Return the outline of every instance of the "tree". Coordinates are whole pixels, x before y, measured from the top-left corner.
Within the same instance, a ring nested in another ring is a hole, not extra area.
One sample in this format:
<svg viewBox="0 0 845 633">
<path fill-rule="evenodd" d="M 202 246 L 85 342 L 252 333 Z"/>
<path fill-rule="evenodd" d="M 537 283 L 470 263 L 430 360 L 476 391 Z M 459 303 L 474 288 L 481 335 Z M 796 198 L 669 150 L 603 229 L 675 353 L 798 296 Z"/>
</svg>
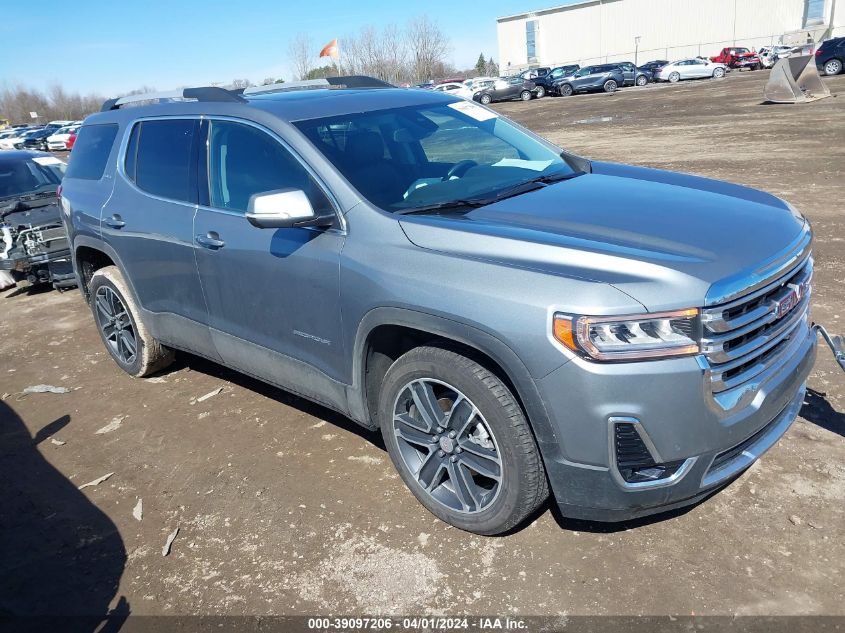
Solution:
<svg viewBox="0 0 845 633">
<path fill-rule="evenodd" d="M 487 60 L 486 67 L 484 73 L 486 76 L 495 77 L 499 75 L 499 68 L 498 64 L 496 64 L 492 58 Z"/>
<path fill-rule="evenodd" d="M 308 72 L 305 78 L 306 80 L 320 79 L 328 77 L 336 76 L 339 74 L 337 66 L 332 64 L 314 68 Z"/>
<path fill-rule="evenodd" d="M 300 80 L 305 79 L 314 66 L 314 57 L 311 40 L 307 34 L 303 33 L 299 33 L 290 43 L 289 48 L 289 56 L 296 78 Z"/>
<path fill-rule="evenodd" d="M 246 88 L 250 87 L 254 84 L 248 79 L 233 79 L 231 83 L 231 87 L 235 89 Z"/>
<path fill-rule="evenodd" d="M 474 69 L 477 75 L 485 75 L 487 68 L 487 62 L 484 57 L 483 53 L 480 53 Z"/>
<path fill-rule="evenodd" d="M 450 49 L 449 40 L 436 24 L 431 21 L 428 16 L 424 15 L 413 19 L 408 23 L 405 36 L 407 49 L 410 59 L 412 77 L 416 81 L 423 81 L 431 79 L 437 76 L 436 70 L 445 66 L 444 60 Z"/>
</svg>

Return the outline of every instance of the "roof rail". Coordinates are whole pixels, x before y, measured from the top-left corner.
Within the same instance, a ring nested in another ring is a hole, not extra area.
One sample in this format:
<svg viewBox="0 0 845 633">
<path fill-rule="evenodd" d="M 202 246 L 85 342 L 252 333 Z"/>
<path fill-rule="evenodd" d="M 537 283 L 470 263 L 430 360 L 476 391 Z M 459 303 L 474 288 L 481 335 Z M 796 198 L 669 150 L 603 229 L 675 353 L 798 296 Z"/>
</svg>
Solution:
<svg viewBox="0 0 845 633">
<path fill-rule="evenodd" d="M 393 85 L 376 78 L 362 75 L 351 75 L 299 81 L 250 87 L 243 90 L 243 95 L 252 95 L 319 89 L 331 89 L 335 90 L 342 89 L 381 88 L 393 88 Z"/>
<path fill-rule="evenodd" d="M 119 109 L 122 105 L 144 102 L 155 102 L 159 103 L 169 101 L 195 100 L 202 102 L 244 102 L 245 100 L 237 94 L 220 87 L 195 87 L 163 92 L 156 92 L 137 94 L 106 100 L 101 107 L 101 112 Z"/>
</svg>

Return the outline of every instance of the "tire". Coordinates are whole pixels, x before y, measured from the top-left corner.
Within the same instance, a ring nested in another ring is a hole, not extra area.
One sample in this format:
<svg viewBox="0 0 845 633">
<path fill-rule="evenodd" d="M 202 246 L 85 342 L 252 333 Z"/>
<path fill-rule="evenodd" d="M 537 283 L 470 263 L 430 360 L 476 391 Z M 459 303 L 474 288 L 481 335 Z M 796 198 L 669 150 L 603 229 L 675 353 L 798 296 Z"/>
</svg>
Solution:
<svg viewBox="0 0 845 633">
<path fill-rule="evenodd" d="M 540 85 L 536 87 L 536 98 L 541 98 L 545 96 L 546 95 L 546 91 L 544 87 Z"/>
<path fill-rule="evenodd" d="M 669 82 L 674 83 L 678 82 L 680 79 L 680 74 L 676 71 L 669 74 L 668 78 L 667 78 Z"/>
<path fill-rule="evenodd" d="M 562 96 L 570 96 L 573 94 L 573 90 L 572 86 L 568 84 L 565 84 L 559 87 L 559 94 Z"/>
<path fill-rule="evenodd" d="M 722 68 L 718 68 L 714 69 L 712 77 L 717 79 L 722 78 L 725 76 L 725 70 Z"/>
<path fill-rule="evenodd" d="M 513 394 L 499 378 L 474 360 L 444 347 L 425 346 L 413 349 L 398 359 L 386 373 L 379 396 L 379 421 L 387 450 L 402 479 L 420 503 L 441 520 L 463 530 L 484 535 L 500 534 L 516 527 L 548 498 L 548 485 L 542 461 L 527 420 Z"/>
<path fill-rule="evenodd" d="M 531 92 L 527 90 L 523 90 L 520 94 L 520 99 L 523 101 L 530 101 L 532 97 L 532 93 Z"/>
<path fill-rule="evenodd" d="M 162 345 L 150 335 L 142 321 L 139 308 L 120 271 L 114 266 L 108 266 L 95 271 L 89 284 L 90 305 L 99 334 L 108 352 L 118 366 L 133 377 L 143 377 L 159 371 L 169 365 L 174 359 L 173 351 Z M 134 340 L 134 354 L 130 353 L 132 348 L 129 339 Z"/>
<path fill-rule="evenodd" d="M 635 81 L 635 85 L 641 87 L 647 85 L 648 81 L 648 79 L 645 75 L 641 75 L 636 77 Z"/>
<path fill-rule="evenodd" d="M 842 72 L 843 68 L 843 63 L 838 59 L 833 58 L 824 63 L 824 71 L 825 75 L 836 75 Z"/>
<path fill-rule="evenodd" d="M 485 94 L 480 97 L 480 103 L 484 105 L 488 105 L 491 103 L 492 99 L 490 95 L 486 94 Z"/>
<path fill-rule="evenodd" d="M 604 92 L 609 93 L 615 93 L 618 88 L 618 83 L 614 80 L 608 80 L 603 84 L 603 88 Z"/>
</svg>

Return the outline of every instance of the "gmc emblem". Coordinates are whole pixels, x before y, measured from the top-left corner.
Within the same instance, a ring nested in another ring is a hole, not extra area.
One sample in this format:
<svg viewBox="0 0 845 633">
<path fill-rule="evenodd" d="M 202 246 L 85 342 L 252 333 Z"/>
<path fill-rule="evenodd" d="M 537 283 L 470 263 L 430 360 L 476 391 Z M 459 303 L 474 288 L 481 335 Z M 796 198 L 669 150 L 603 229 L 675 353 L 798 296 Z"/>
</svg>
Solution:
<svg viewBox="0 0 845 633">
<path fill-rule="evenodd" d="M 797 286 L 792 286 L 789 293 L 774 304 L 774 312 L 776 320 L 783 318 L 787 314 L 796 306 L 797 306 L 805 292 L 805 283 Z"/>
</svg>

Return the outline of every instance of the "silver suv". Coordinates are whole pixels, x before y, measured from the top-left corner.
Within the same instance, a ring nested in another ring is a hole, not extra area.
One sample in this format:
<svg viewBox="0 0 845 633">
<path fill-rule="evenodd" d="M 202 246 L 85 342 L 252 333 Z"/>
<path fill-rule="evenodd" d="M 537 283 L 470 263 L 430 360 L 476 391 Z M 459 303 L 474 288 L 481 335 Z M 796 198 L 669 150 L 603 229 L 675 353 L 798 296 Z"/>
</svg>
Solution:
<svg viewBox="0 0 845 633">
<path fill-rule="evenodd" d="M 380 428 L 390 457 L 412 493 L 438 518 L 479 534 L 501 533 L 520 524 L 552 494 L 565 516 L 615 522 L 694 503 L 731 481 L 783 435 L 796 417 L 817 348 L 808 317 L 812 269 L 810 226 L 797 210 L 777 197 L 749 188 L 682 174 L 587 160 L 564 151 L 481 105 L 431 91 L 395 89 L 368 78 L 350 77 L 299 86 L 262 87 L 237 94 L 214 87 L 112 100 L 82 125 L 60 193 L 77 275 L 107 349 L 119 367 L 136 378 L 164 369 L 177 349 L 206 357 L 332 408 L 370 429 Z"/>
</svg>

